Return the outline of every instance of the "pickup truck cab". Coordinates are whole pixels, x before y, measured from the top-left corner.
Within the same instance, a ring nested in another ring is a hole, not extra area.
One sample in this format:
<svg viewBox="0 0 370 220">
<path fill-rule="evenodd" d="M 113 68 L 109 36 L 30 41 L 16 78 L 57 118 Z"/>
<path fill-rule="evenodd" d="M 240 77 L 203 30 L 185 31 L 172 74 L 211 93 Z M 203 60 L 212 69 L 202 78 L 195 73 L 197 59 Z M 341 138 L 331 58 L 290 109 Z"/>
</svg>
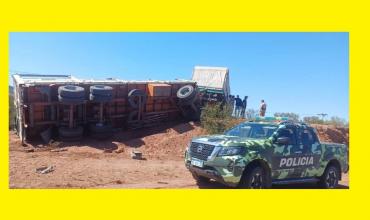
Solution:
<svg viewBox="0 0 370 220">
<path fill-rule="evenodd" d="M 185 164 L 194 177 L 198 184 L 203 184 L 211 179 L 232 187 L 247 188 L 269 188 L 274 184 L 282 184 L 302 182 L 318 182 L 322 188 L 336 188 L 341 177 L 342 172 L 348 172 L 348 148 L 345 144 L 327 143 L 320 142 L 315 129 L 307 124 L 291 122 L 285 118 L 277 117 L 260 117 L 255 120 L 244 122 L 232 128 L 221 135 L 215 135 L 198 137 L 193 139 L 187 148 L 185 155 Z"/>
</svg>

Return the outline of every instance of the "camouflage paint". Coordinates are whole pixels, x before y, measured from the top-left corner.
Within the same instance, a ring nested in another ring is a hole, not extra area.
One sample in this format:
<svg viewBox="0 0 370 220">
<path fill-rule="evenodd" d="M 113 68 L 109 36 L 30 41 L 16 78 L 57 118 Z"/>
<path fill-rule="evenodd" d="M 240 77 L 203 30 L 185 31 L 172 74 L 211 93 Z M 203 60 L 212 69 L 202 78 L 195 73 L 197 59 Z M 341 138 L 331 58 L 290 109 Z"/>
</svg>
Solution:
<svg viewBox="0 0 370 220">
<path fill-rule="evenodd" d="M 311 150 L 310 154 L 300 154 L 300 157 L 304 156 L 311 157 L 311 156 L 316 159 L 312 166 L 303 166 L 286 169 L 273 168 L 273 162 L 274 158 L 287 157 L 294 155 L 292 151 L 294 145 L 279 145 L 274 143 L 273 136 L 277 134 L 276 130 L 272 137 L 264 139 L 251 139 L 232 136 L 221 135 L 203 136 L 193 139 L 192 142 L 211 143 L 215 144 L 216 146 L 229 147 L 237 146 L 247 148 L 246 155 L 222 156 L 216 156 L 203 162 L 206 167 L 211 167 L 219 173 L 223 179 L 225 184 L 232 186 L 236 186 L 239 182 L 247 165 L 254 160 L 263 160 L 270 168 L 272 179 L 277 179 L 279 180 L 289 178 L 321 177 L 327 165 L 331 160 L 336 159 L 341 165 L 342 172 L 346 172 L 348 167 L 347 147 L 343 144 L 325 143 L 316 143 L 312 144 Z M 191 159 L 187 149 L 185 156 L 185 162 L 189 163 Z M 295 125 L 299 128 L 309 128 L 305 125 Z M 285 124 L 278 126 L 278 129 L 285 128 Z"/>
</svg>

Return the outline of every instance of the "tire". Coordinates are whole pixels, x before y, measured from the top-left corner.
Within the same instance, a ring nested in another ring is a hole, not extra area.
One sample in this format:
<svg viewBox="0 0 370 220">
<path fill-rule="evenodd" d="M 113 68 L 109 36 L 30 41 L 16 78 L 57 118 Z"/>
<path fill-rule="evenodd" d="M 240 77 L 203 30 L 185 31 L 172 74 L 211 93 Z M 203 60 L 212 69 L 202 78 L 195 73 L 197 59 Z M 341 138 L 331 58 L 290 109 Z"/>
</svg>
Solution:
<svg viewBox="0 0 370 220">
<path fill-rule="evenodd" d="M 249 189 L 259 189 L 268 188 L 268 182 L 267 178 L 266 173 L 263 168 L 257 165 L 249 167 L 248 167 L 243 174 L 238 187 L 240 188 Z"/>
<path fill-rule="evenodd" d="M 96 95 L 90 94 L 89 97 L 90 100 L 96 102 L 108 102 L 112 101 L 113 97 L 108 95 Z"/>
<path fill-rule="evenodd" d="M 136 121 L 138 117 L 138 111 L 136 110 L 131 112 L 130 111 L 128 118 L 127 122 L 128 121 Z"/>
<path fill-rule="evenodd" d="M 90 94 L 97 96 L 113 96 L 113 88 L 109 86 L 101 85 L 95 85 L 90 87 Z"/>
<path fill-rule="evenodd" d="M 181 106 L 185 106 L 190 105 L 194 103 L 196 99 L 196 96 L 195 96 L 191 99 L 179 99 L 178 105 Z"/>
<path fill-rule="evenodd" d="M 68 97 L 63 97 L 59 95 L 58 96 L 59 103 L 60 102 L 67 104 L 82 104 L 85 100 L 85 98 L 83 97 L 76 97 L 72 98 Z"/>
<path fill-rule="evenodd" d="M 179 104 L 191 104 L 194 100 L 196 96 L 197 92 L 194 87 L 190 85 L 188 85 L 181 87 L 177 92 L 177 96 L 179 99 Z"/>
<path fill-rule="evenodd" d="M 73 128 L 63 127 L 59 127 L 58 130 L 59 136 L 61 139 L 66 141 L 71 140 L 78 140 L 82 138 L 84 129 L 83 128 L 82 126 L 80 126 Z"/>
<path fill-rule="evenodd" d="M 187 121 L 198 121 L 200 120 L 201 112 L 200 110 L 196 111 L 194 111 L 191 107 L 187 106 L 183 108 L 182 109 L 182 113 L 184 117 Z"/>
<path fill-rule="evenodd" d="M 107 133 L 107 132 L 111 133 L 113 128 L 111 124 L 101 124 L 103 125 L 95 124 L 90 124 L 89 128 L 92 133 Z"/>
<path fill-rule="evenodd" d="M 330 189 L 337 188 L 340 177 L 340 172 L 338 167 L 333 164 L 331 164 L 326 167 L 326 168 L 323 175 L 320 178 L 319 185 L 321 188 Z"/>
<path fill-rule="evenodd" d="M 137 97 L 142 97 L 142 105 L 144 106 L 146 102 L 147 98 L 147 96 L 145 92 L 139 89 L 132 89 L 128 94 L 128 100 L 131 107 L 136 109 L 139 108 L 139 103 L 135 101 Z"/>
<path fill-rule="evenodd" d="M 90 132 L 93 138 L 101 140 L 106 139 L 112 136 L 113 132 L 111 131 L 113 130 L 112 125 L 108 124 L 98 125 L 100 124 L 92 124 L 88 127 L 90 128 Z"/>
<path fill-rule="evenodd" d="M 85 96 L 85 91 L 83 87 L 71 85 L 67 85 L 63 86 L 60 86 L 58 89 L 58 95 L 64 98 L 84 98 Z"/>
<path fill-rule="evenodd" d="M 198 186 L 204 186 L 208 184 L 209 184 L 210 180 L 211 179 L 202 176 L 196 175 L 198 174 L 191 172 L 193 173 L 191 173 Z"/>
</svg>

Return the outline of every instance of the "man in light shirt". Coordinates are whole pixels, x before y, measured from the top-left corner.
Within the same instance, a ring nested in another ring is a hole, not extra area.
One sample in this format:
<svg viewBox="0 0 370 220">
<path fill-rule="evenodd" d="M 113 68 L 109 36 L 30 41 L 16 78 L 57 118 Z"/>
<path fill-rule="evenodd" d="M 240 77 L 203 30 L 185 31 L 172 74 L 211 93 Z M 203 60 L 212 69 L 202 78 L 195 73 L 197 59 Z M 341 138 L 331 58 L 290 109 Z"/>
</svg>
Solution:
<svg viewBox="0 0 370 220">
<path fill-rule="evenodd" d="M 265 115 L 266 110 L 267 106 L 264 100 L 261 100 L 260 108 L 259 115 L 262 117 L 266 116 Z"/>
</svg>

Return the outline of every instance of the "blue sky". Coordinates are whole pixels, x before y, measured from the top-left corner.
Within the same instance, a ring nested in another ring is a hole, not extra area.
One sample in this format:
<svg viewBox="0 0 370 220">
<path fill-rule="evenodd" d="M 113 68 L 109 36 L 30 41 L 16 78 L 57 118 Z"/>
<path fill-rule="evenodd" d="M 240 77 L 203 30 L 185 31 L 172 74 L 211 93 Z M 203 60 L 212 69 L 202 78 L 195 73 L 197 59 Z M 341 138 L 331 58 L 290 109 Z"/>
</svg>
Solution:
<svg viewBox="0 0 370 220">
<path fill-rule="evenodd" d="M 217 66 L 222 66 L 230 68 L 231 92 L 240 96 L 249 95 L 248 108 L 257 108 L 261 99 L 265 99 L 268 106 L 267 111 L 270 115 L 276 112 L 296 112 L 302 117 L 319 113 L 326 113 L 348 119 L 348 93 L 349 37 L 348 33 L 10 33 L 10 71 L 19 71 L 35 73 L 56 73 L 63 74 L 67 73 L 82 78 L 105 78 L 110 77 L 134 80 L 156 79 L 161 80 L 171 80 L 176 78 L 190 79 L 194 65 Z"/>
</svg>

